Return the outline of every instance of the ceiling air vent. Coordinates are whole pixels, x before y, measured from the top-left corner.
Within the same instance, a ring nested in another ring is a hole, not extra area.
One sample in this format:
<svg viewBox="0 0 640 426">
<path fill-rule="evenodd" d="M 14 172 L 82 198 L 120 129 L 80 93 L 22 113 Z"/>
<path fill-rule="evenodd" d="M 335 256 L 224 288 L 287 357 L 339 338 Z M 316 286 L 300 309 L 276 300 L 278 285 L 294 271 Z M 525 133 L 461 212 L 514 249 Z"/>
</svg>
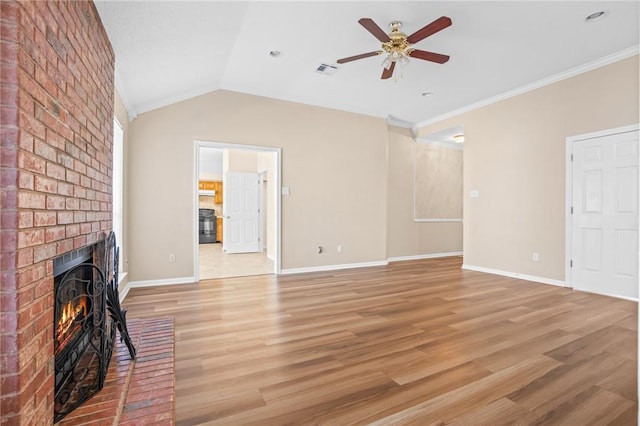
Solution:
<svg viewBox="0 0 640 426">
<path fill-rule="evenodd" d="M 322 74 L 328 75 L 332 75 L 336 73 L 338 71 L 338 67 L 335 65 L 331 65 L 323 63 L 321 65 L 317 67 L 316 71 Z"/>
</svg>

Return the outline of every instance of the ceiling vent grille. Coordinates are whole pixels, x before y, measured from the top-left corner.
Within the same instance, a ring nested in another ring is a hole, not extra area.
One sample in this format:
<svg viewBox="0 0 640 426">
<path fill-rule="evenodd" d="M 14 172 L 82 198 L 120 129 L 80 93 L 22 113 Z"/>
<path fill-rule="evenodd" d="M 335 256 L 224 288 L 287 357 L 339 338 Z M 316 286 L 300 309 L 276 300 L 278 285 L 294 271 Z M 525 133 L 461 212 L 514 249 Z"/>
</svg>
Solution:
<svg viewBox="0 0 640 426">
<path fill-rule="evenodd" d="M 336 73 L 338 71 L 338 67 L 335 65 L 331 65 L 323 63 L 321 65 L 317 67 L 316 72 L 327 75 L 332 75 Z"/>
</svg>

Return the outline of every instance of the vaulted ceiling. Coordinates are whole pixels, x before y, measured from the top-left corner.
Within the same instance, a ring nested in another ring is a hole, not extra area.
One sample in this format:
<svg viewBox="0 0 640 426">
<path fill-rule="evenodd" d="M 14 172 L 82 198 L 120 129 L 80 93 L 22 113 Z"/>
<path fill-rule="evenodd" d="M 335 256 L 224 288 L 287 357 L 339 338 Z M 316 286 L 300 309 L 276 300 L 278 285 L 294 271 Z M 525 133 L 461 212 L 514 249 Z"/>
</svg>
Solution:
<svg viewBox="0 0 640 426">
<path fill-rule="evenodd" d="M 421 1 L 400 2 L 390 1 L 351 2 L 327 1 L 246 2 L 236 1 L 97 1 L 96 5 L 116 54 L 116 85 L 131 114 L 135 115 L 214 90 L 224 89 L 388 118 L 414 125 L 505 93 L 609 57 L 624 57 L 637 52 L 639 41 L 639 1 L 589 1 Z M 412 33 L 441 16 L 449 16 L 453 22 L 451 26 L 417 43 L 416 48 L 451 55 L 448 62 L 440 64 L 414 59 L 404 68 L 397 67 L 393 78 L 381 80 L 382 56 L 376 56 L 340 65 L 333 75 L 317 72 L 321 64 L 336 65 L 337 59 L 380 49 L 380 42 L 357 23 L 361 17 L 371 18 L 386 32 L 391 21 L 400 20 L 405 34 Z M 608 11 L 605 17 L 587 22 L 586 16 L 599 11 Z M 280 51 L 279 57 L 270 56 L 270 51 Z"/>
</svg>

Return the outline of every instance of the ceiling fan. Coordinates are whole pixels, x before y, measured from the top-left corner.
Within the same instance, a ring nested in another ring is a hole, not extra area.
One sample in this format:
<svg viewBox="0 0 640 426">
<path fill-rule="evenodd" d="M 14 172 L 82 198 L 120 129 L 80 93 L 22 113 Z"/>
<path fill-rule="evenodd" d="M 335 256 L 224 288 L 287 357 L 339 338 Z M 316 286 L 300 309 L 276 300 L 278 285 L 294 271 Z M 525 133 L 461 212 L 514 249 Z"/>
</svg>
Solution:
<svg viewBox="0 0 640 426">
<path fill-rule="evenodd" d="M 388 54 L 383 63 L 384 69 L 380 79 L 387 79 L 391 77 L 397 61 L 402 65 L 408 63 L 408 57 L 420 59 L 442 64 L 449 60 L 449 56 L 413 48 L 412 45 L 450 26 L 453 23 L 449 17 L 442 16 L 419 30 L 408 36 L 400 31 L 402 24 L 400 21 L 394 21 L 390 23 L 391 32 L 387 34 L 370 18 L 361 18 L 358 22 L 368 31 L 382 43 L 382 49 L 349 57 L 339 59 L 336 63 L 341 64 L 361 59 L 386 53 Z"/>
</svg>

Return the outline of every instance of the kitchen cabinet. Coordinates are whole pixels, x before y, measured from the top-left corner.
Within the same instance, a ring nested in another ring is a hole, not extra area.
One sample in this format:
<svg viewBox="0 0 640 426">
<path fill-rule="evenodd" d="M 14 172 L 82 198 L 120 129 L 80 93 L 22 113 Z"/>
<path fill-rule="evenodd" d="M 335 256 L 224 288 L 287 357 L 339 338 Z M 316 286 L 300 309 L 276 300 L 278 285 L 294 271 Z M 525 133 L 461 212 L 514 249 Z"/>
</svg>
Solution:
<svg viewBox="0 0 640 426">
<path fill-rule="evenodd" d="M 216 229 L 216 233 L 217 241 L 222 242 L 223 242 L 223 218 L 221 217 L 217 217 Z"/>
<path fill-rule="evenodd" d="M 208 181 L 200 180 L 198 189 L 201 190 L 215 190 L 216 182 L 214 181 Z"/>
<path fill-rule="evenodd" d="M 198 189 L 201 191 L 215 191 L 214 202 L 216 204 L 223 204 L 223 181 L 214 181 L 200 180 L 199 182 Z"/>
<path fill-rule="evenodd" d="M 222 204 L 223 202 L 223 183 L 220 181 L 214 181 L 214 186 L 215 194 L 214 203 L 217 204 Z"/>
</svg>

